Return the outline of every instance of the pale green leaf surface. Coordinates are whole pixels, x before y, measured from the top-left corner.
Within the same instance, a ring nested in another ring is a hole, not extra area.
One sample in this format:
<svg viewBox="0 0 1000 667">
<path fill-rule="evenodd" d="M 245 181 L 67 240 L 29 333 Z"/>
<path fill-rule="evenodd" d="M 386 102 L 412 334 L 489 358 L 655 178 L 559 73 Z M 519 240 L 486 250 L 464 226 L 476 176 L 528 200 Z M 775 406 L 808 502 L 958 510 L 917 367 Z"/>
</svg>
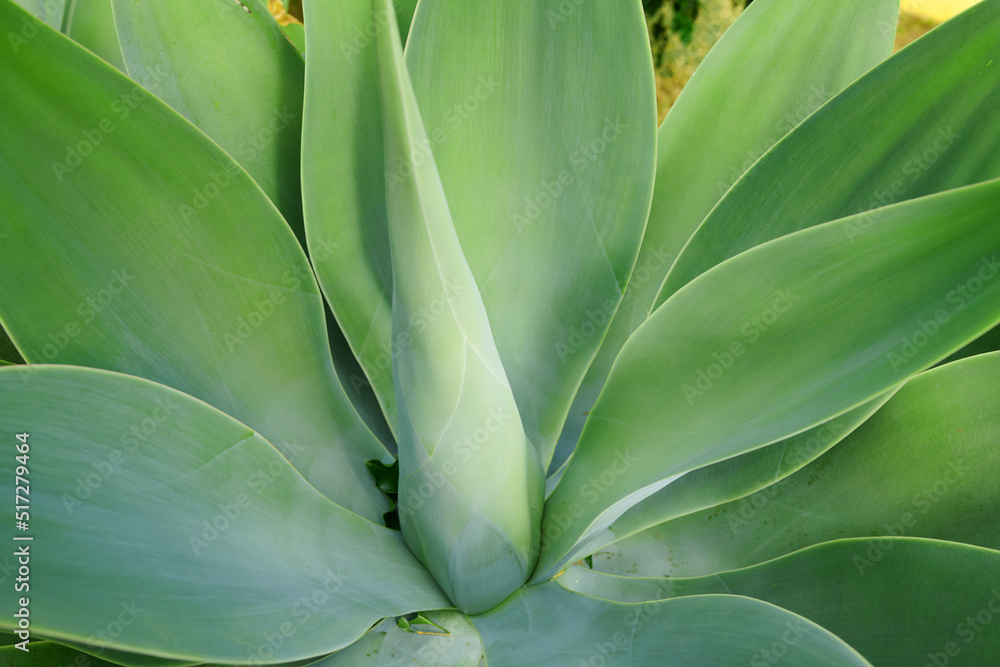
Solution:
<svg viewBox="0 0 1000 667">
<path fill-rule="evenodd" d="M 369 0 L 352 0 L 336 3 L 319 0 L 304 0 L 305 21 L 309 55 L 306 63 L 302 158 L 302 176 L 306 233 L 312 261 L 321 287 L 345 337 L 364 372 L 351 375 L 350 386 L 360 388 L 370 383 L 391 431 L 396 431 L 396 403 L 392 374 L 391 320 L 392 274 L 385 209 L 384 151 L 382 140 L 382 119 L 377 62 L 373 34 L 384 29 L 384 15 L 377 22 Z"/>
<path fill-rule="evenodd" d="M 849 239 L 844 232 L 857 222 L 857 216 L 814 227 L 752 249 L 704 274 L 670 299 L 632 336 L 618 360 L 559 486 L 547 500 L 540 562 L 534 580 L 553 575 L 552 565 L 578 541 L 604 529 L 627 509 L 669 483 L 677 475 L 751 450 L 801 432 L 862 404 L 943 358 L 994 326 L 1000 318 L 1000 231 L 995 224 L 1000 210 L 1000 181 L 993 181 L 895 205 L 881 211 L 881 222 L 859 238 Z"/>
<path fill-rule="evenodd" d="M 483 299 L 501 357 L 527 433 L 548 465 L 572 399 L 618 304 L 633 267 L 648 213 L 654 175 L 656 122 L 652 65 L 642 10 L 638 0 L 615 2 L 509 2 L 502 0 L 458 2 L 420 0 L 408 38 L 406 57 L 429 143 L 407 159 L 386 165 L 388 191 L 402 186 L 413 166 L 433 152 L 459 239 Z"/>
<path fill-rule="evenodd" d="M 304 64 L 299 51 L 287 40 L 263 0 L 171 0 L 167 2 L 150 2 L 143 0 L 112 0 L 121 48 L 130 76 L 194 123 L 240 163 L 274 203 L 304 246 L 300 173 Z M 207 179 L 199 196 L 189 197 L 187 217 L 197 219 L 205 215 L 213 194 Z"/>
<path fill-rule="evenodd" d="M 1000 42 L 1000 0 L 986 0 L 938 28 L 892 57 L 841 93 L 786 137 L 746 173 L 706 219 L 675 262 L 656 298 L 655 307 L 696 276 L 720 262 L 758 244 L 813 225 L 871 210 L 845 231 L 854 241 L 883 223 L 879 208 L 894 203 L 1000 177 L 1000 59 L 995 46 Z"/>
<path fill-rule="evenodd" d="M 623 344 L 648 315 L 656 293 L 673 262 L 692 233 L 727 190 L 763 153 L 827 100 L 891 54 L 900 0 L 855 0 L 821 3 L 805 0 L 765 0 L 750 4 L 704 59 L 658 129 L 656 182 L 649 219 L 636 267 L 620 307 L 575 400 L 560 443 L 559 464 L 571 453 L 583 427 L 586 412 L 591 409 Z"/>
<path fill-rule="evenodd" d="M 789 476 L 833 447 L 877 411 L 894 394 L 893 390 L 829 421 L 785 440 L 689 472 L 628 510 L 605 530 L 582 544 L 570 555 L 562 559 L 555 569 L 660 523 L 748 495 Z"/>
<path fill-rule="evenodd" d="M 73 0 L 73 9 L 69 29 L 67 35 L 121 71 L 126 72 L 125 65 L 119 44 L 110 0 Z"/>
<path fill-rule="evenodd" d="M 1000 634 L 994 626 L 1000 613 L 1000 552 L 956 543 L 904 537 L 887 537 L 876 539 L 848 539 L 820 544 L 753 567 L 697 578 L 648 579 L 610 576 L 575 567 L 557 580 L 562 585 L 587 595 L 631 602 L 661 599 L 668 597 L 726 593 L 757 598 L 797 613 L 842 638 L 878 667 L 909 667 L 926 664 L 955 667 L 980 667 L 992 664 L 1000 651 Z"/>
<path fill-rule="evenodd" d="M 995 482 L 1000 476 L 1000 404 L 996 398 L 1000 379 L 1000 353 L 991 353 L 944 365 L 915 377 L 889 402 L 854 433 L 816 461 L 782 481 L 750 497 L 656 526 L 616 545 L 608 555 L 594 558 L 595 567 L 623 574 L 694 576 L 761 563 L 812 544 L 841 538 L 899 534 L 947 540 L 1000 549 L 1000 493 Z"/>
<path fill-rule="evenodd" d="M 603 665 L 609 667 L 648 665 L 682 665 L 686 667 L 716 667 L 722 665 L 768 664 L 765 652 L 780 643 L 788 650 L 783 657 L 786 664 L 804 667 L 842 667 L 870 665 L 858 653 L 828 631 L 788 611 L 757 600 L 729 595 L 709 595 L 637 604 L 624 604 L 573 593 L 554 582 L 523 588 L 495 611 L 471 618 L 483 640 L 488 665 L 517 665 L 521 667 L 550 667 L 554 665 Z"/>
<path fill-rule="evenodd" d="M 321 298 L 305 256 L 271 202 L 231 158 L 167 106 L 69 39 L 40 26 L 38 35 L 16 55 L 8 43 L 0 40 L 0 89 L 7 98 L 0 133 L 0 232 L 7 235 L 0 247 L 0 263 L 4 268 L 0 318 L 28 362 L 54 362 L 105 368 L 152 379 L 198 397 L 252 426 L 284 450 L 297 452 L 293 463 L 316 488 L 347 507 L 377 521 L 389 505 L 370 481 L 364 460 L 391 458 L 354 412 L 338 381 L 330 359 Z M 186 219 L 182 207 L 215 179 L 227 180 L 196 221 Z M 5 0 L 0 2 L 0 28 L 19 24 L 25 14 Z"/>
<path fill-rule="evenodd" d="M 355 644 L 317 663 L 313 667 L 402 667 L 416 664 L 429 667 L 479 667 L 483 652 L 481 642 L 475 628 L 466 616 L 460 612 L 440 611 L 423 614 L 430 620 L 447 630 L 447 635 L 438 627 L 420 625 L 416 626 L 420 631 L 433 634 L 421 634 L 403 631 L 397 624 L 396 619 L 386 619 Z"/>
<path fill-rule="evenodd" d="M 66 0 L 12 0 L 17 4 L 56 30 L 61 30 L 66 19 L 67 5 L 72 8 L 72 0 L 68 4 Z M 22 29 L 13 31 L 8 36 L 12 44 L 18 42 L 17 37 L 30 39 L 34 34 L 31 24 L 22 21 L 17 27 Z M 11 37 L 12 33 L 16 37 Z"/>
<path fill-rule="evenodd" d="M 163 657 L 224 662 L 284 662 L 328 653 L 354 641 L 382 617 L 451 606 L 431 578 L 407 550 L 401 535 L 349 512 L 320 495 L 289 464 L 282 454 L 252 430 L 194 398 L 147 380 L 86 368 L 42 366 L 25 386 L 14 369 L 0 369 L 0 433 L 5 451 L 14 451 L 16 433 L 29 432 L 31 499 L 30 537 L 32 629 L 40 635 Z M 10 629 L 16 603 L 13 596 L 3 596 L 0 625 Z M 13 455 L 0 484 L 7 497 L 14 497 Z M 148 421 L 154 424 L 141 441 L 130 429 Z"/>
<path fill-rule="evenodd" d="M 484 305 L 460 245 L 433 157 L 429 156 L 410 177 L 386 195 L 393 278 L 393 346 L 401 351 L 392 365 L 398 405 L 400 523 L 409 545 L 459 607 L 470 614 L 489 610 L 524 583 L 534 566 L 543 501 L 544 471 L 535 445 L 528 440 L 496 346 Z M 373 0 L 374 12 L 389 16 L 389 26 L 376 36 L 383 111 L 386 161 L 389 165 L 427 141 L 405 63 L 389 0 Z M 447 305 L 427 326 L 414 326 L 414 318 L 431 303 L 447 300 Z"/>
</svg>

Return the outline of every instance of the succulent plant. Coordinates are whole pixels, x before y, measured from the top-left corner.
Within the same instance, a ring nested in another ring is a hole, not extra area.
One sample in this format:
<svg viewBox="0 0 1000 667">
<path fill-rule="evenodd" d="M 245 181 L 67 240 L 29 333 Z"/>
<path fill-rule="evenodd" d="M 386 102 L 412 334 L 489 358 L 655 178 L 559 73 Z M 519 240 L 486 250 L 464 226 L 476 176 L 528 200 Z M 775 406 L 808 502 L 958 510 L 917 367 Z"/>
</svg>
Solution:
<svg viewBox="0 0 1000 667">
<path fill-rule="evenodd" d="M 14 506 L 7 556 L 0 556 L 0 663 L 12 665 L 582 665 L 990 665 L 1000 652 L 1000 351 L 1000 0 L 986 0 L 891 57 L 898 0 L 759 0 L 748 7 L 705 60 L 658 130 L 650 48 L 640 1 L 304 0 L 304 54 L 258 0 L 0 0 L 0 322 L 9 339 L 0 373 L 1 487 Z"/>
</svg>

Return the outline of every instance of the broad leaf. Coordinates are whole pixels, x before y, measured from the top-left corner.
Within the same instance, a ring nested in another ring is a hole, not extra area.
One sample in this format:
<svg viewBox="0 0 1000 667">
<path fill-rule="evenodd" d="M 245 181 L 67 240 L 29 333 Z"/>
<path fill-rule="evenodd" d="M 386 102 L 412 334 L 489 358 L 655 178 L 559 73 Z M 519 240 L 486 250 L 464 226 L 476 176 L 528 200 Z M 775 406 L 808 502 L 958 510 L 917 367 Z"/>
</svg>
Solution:
<svg viewBox="0 0 1000 667">
<path fill-rule="evenodd" d="M 392 366 L 400 417 L 398 426 L 400 522 L 408 544 L 459 607 L 470 614 L 492 609 L 523 583 L 534 568 L 543 500 L 544 470 L 536 447 L 528 440 L 491 332 L 491 325 L 455 231 L 433 157 L 429 156 L 386 200 L 393 273 L 393 346 L 400 351 Z M 408 76 L 389 0 L 372 0 L 376 13 L 389 16 L 389 26 L 376 37 L 383 109 L 386 163 L 409 154 L 427 140 Z M 426 326 L 414 326 L 414 319 L 431 304 L 447 300 L 448 306 Z"/>
<path fill-rule="evenodd" d="M 618 544 L 606 558 L 594 558 L 601 569 L 620 573 L 693 576 L 760 563 L 812 544 L 840 538 L 879 535 L 904 535 L 943 539 L 1000 549 L 1000 496 L 995 481 L 1000 475 L 1000 410 L 996 389 L 1000 381 L 1000 353 L 992 353 L 945 365 L 917 376 L 855 433 L 813 463 L 784 480 L 749 497 L 660 525 Z"/>
<path fill-rule="evenodd" d="M 858 653 L 827 630 L 788 611 L 757 600 L 729 595 L 709 595 L 638 604 L 624 604 L 573 593 L 554 582 L 523 588 L 494 612 L 471 618 L 484 642 L 487 664 L 547 667 L 554 665 L 603 665 L 610 667 L 641 665 L 712 665 L 767 664 L 779 651 L 786 664 L 814 667 L 842 667 L 870 665 Z"/>
<path fill-rule="evenodd" d="M 112 0 L 121 48 L 130 77 L 176 109 L 226 150 L 253 178 L 275 204 L 304 246 L 301 188 L 299 174 L 304 72 L 303 57 L 285 37 L 262 0 L 210 0 L 171 0 L 167 2 L 148 2 L 144 0 Z M 197 221 L 214 195 L 205 183 L 205 191 L 196 192 L 185 214 Z"/>
<path fill-rule="evenodd" d="M 794 435 L 862 404 L 954 351 L 1000 322 L 1000 232 L 995 224 L 1000 207 L 1000 179 L 882 209 L 880 223 L 860 238 L 849 239 L 845 232 L 858 222 L 857 216 L 811 228 L 752 249 L 704 274 L 668 301 L 635 334 L 623 350 L 560 483 L 547 502 L 540 563 L 534 580 L 552 575 L 551 566 L 578 541 L 604 529 L 623 512 L 684 473 Z"/>
<path fill-rule="evenodd" d="M 991 664 L 1000 652 L 1000 634 L 993 626 L 1000 611 L 1000 552 L 948 542 L 898 537 L 885 538 L 839 540 L 818 545 L 754 567 L 692 579 L 655 579 L 611 577 L 575 567 L 557 580 L 569 589 L 590 595 L 631 602 L 669 597 L 723 593 L 749 596 L 778 605 L 813 621 L 850 644 L 876 666 L 907 667 L 923 664 L 976 667 Z"/>
<path fill-rule="evenodd" d="M 656 119 L 652 66 L 643 14 L 638 0 L 607 2 L 538 2 L 421 0 L 409 35 L 406 57 L 429 142 L 412 155 L 387 166 L 386 185 L 390 193 L 408 179 L 414 167 L 433 153 L 459 239 L 483 299 L 526 431 L 548 465 L 572 399 L 629 281 L 647 218 L 654 176 Z"/>
<path fill-rule="evenodd" d="M 845 232 L 854 241 L 882 223 L 881 206 L 1000 177 L 1000 69 L 996 46 L 1000 39 L 1000 1 L 982 2 L 906 48 L 841 93 L 772 149 L 738 182 L 700 227 L 673 266 L 656 299 L 655 308 L 700 273 L 748 248 L 813 225 L 863 212 Z"/>
<path fill-rule="evenodd" d="M 691 471 L 631 508 L 611 524 L 606 531 L 597 534 L 557 564 L 556 569 L 658 524 L 754 493 L 794 473 L 833 447 L 877 411 L 894 394 L 893 390 L 831 420 L 797 435 L 765 447 Z"/>
<path fill-rule="evenodd" d="M 559 463 L 569 455 L 581 432 L 586 414 L 594 403 L 624 342 L 647 317 L 656 293 L 675 258 L 693 232 L 731 185 L 768 149 L 823 103 L 891 54 L 900 0 L 855 0 L 821 3 L 804 1 L 758 0 L 746 9 L 706 56 L 659 128 L 657 139 L 657 172 L 652 206 L 637 265 L 620 307 L 574 403 L 560 443 Z"/>
<path fill-rule="evenodd" d="M 306 232 L 312 261 L 322 289 L 345 337 L 364 372 L 351 375 L 350 386 L 359 391 L 370 383 L 392 432 L 396 431 L 396 404 L 392 375 L 393 351 L 390 344 L 392 277 L 385 212 L 384 157 L 381 107 L 376 54 L 373 34 L 383 29 L 388 16 L 374 15 L 370 0 L 350 0 L 334 3 L 323 0 L 304 0 L 305 21 L 309 52 L 306 67 L 302 162 Z"/>
<path fill-rule="evenodd" d="M 0 127 L 0 230 L 0 263 L 4 268 L 0 320 L 26 359 L 33 363 L 56 362 L 110 369 L 155 380 L 202 399 L 255 428 L 278 446 L 302 449 L 294 464 L 315 487 L 346 507 L 377 521 L 387 509 L 386 499 L 371 485 L 364 461 L 391 457 L 360 420 L 340 386 L 331 362 L 319 292 L 304 253 L 267 197 L 232 159 L 175 112 L 71 40 L 35 22 L 39 33 L 17 54 L 7 41 L 0 41 L 0 89 L 7 98 Z M 32 19 L 5 0 L 0 0 L 0 30 Z M 190 219 L 184 210 L 198 205 L 199 197 L 205 197 L 202 212 Z"/>
<path fill-rule="evenodd" d="M 15 536 L 29 536 L 32 630 L 42 636 L 162 657 L 223 662 L 281 662 L 329 653 L 354 641 L 383 616 L 451 606 L 396 533 L 353 514 L 320 495 L 289 464 L 285 456 L 252 430 L 194 398 L 146 380 L 92 369 L 43 365 L 25 386 L 14 369 L 0 369 L 0 437 L 9 457 L 0 486 L 7 497 L 14 498 L 15 447 L 26 439 L 31 498 L 29 528 Z M 18 606 L 14 596 L 3 596 L 0 627 L 12 628 Z M 59 542 L 68 548 L 46 548 Z"/>
</svg>

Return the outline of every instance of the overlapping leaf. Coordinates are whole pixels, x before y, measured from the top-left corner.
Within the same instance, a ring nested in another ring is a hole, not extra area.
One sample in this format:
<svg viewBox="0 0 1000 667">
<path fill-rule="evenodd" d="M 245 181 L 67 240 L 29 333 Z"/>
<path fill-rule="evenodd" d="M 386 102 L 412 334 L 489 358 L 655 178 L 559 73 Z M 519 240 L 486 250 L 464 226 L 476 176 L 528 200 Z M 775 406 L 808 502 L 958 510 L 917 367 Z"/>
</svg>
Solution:
<svg viewBox="0 0 1000 667">
<path fill-rule="evenodd" d="M 773 148 L 741 179 L 705 220 L 675 263 L 656 298 L 655 307 L 696 276 L 720 262 L 758 244 L 816 224 L 867 211 L 868 215 L 857 218 L 848 233 L 855 240 L 882 223 L 879 208 L 894 203 L 1000 177 L 1000 116 L 994 112 L 1000 103 L 1000 64 L 995 47 L 1000 38 L 1000 1 L 987 0 L 963 13 L 895 55 L 844 91 Z"/>
<path fill-rule="evenodd" d="M 656 526 L 617 545 L 609 557 L 594 559 L 598 568 L 619 573 L 694 576 L 760 563 L 809 545 L 840 538 L 879 535 L 902 535 L 946 539 L 1000 550 L 1000 494 L 994 481 L 1000 476 L 1000 457 L 995 446 L 1000 442 L 1000 410 L 996 389 L 1000 380 L 1000 353 L 990 353 L 942 366 L 913 378 L 889 403 L 842 443 L 790 477 L 752 496 Z"/>
<path fill-rule="evenodd" d="M 769 0 L 752 3 L 713 47 L 682 92 L 658 130 L 656 183 L 650 214 L 637 264 L 619 309 L 573 405 L 560 442 L 559 464 L 570 454 L 582 430 L 585 419 L 606 380 L 612 364 L 629 335 L 646 319 L 656 292 L 680 250 L 707 214 L 743 172 L 804 118 L 891 53 L 899 4 L 898 0 L 853 0 L 828 4 L 814 2 Z"/>
<path fill-rule="evenodd" d="M 421 0 L 407 43 L 406 57 L 429 143 L 387 167 L 386 186 L 391 190 L 433 152 L 461 244 L 482 296 L 526 431 L 548 464 L 573 397 L 615 311 L 632 270 L 648 214 L 654 174 L 656 121 L 652 66 L 640 2 L 508 2 L 504 0 L 457 2 Z"/>
<path fill-rule="evenodd" d="M 619 358 L 559 486 L 547 501 L 540 563 L 535 579 L 553 575 L 553 563 L 572 550 L 572 543 L 603 530 L 624 511 L 686 472 L 754 449 L 803 431 L 861 404 L 943 358 L 996 324 L 1000 317 L 1000 234 L 995 223 L 1000 207 L 1000 181 L 991 181 L 882 209 L 879 223 L 858 239 L 848 236 L 859 217 L 846 218 L 797 233 L 750 250 L 706 273 L 668 301 L 632 337 Z"/>
<path fill-rule="evenodd" d="M 400 535 L 337 506 L 314 490 L 276 449 L 250 429 L 196 399 L 146 380 L 92 369 L 43 365 L 25 386 L 15 368 L 0 369 L 0 437 L 13 462 L 17 433 L 29 434 L 30 528 L 17 534 L 30 536 L 32 630 L 40 635 L 153 656 L 223 662 L 283 662 L 328 653 L 354 641 L 382 617 L 451 606 L 431 578 L 407 550 Z M 3 597 L 1 626 L 11 628 L 17 603 L 13 595 Z M 13 499 L 15 475 L 7 466 L 0 488 Z"/>
<path fill-rule="evenodd" d="M 38 33 L 27 45 L 0 42 L 0 89 L 6 97 L 0 131 L 0 228 L 4 289 L 0 291 L 0 320 L 29 363 L 54 362 L 106 368 L 152 379 L 198 397 L 252 426 L 281 448 L 300 451 L 293 464 L 325 495 L 374 520 L 388 509 L 386 499 L 371 485 L 364 460 L 391 458 L 352 409 L 331 365 L 321 298 L 305 256 L 273 204 L 230 157 L 167 106 L 72 41 L 36 22 Z M 0 1 L 0 25 L 5 30 L 32 18 L 5 0 Z M 42 120 L 45 131 L 30 131 Z"/>
<path fill-rule="evenodd" d="M 992 627 L 1000 613 L 1000 552 L 955 543 L 903 537 L 887 537 L 876 539 L 850 539 L 824 543 L 754 567 L 692 579 L 678 578 L 656 579 L 611 577 L 575 567 L 557 580 L 568 588 L 589 595 L 630 602 L 662 599 L 666 597 L 713 594 L 746 595 L 775 604 L 811 620 L 855 647 L 876 666 L 907 667 L 926 664 L 976 667 L 989 664 L 1000 652 L 1000 634 Z"/>
</svg>

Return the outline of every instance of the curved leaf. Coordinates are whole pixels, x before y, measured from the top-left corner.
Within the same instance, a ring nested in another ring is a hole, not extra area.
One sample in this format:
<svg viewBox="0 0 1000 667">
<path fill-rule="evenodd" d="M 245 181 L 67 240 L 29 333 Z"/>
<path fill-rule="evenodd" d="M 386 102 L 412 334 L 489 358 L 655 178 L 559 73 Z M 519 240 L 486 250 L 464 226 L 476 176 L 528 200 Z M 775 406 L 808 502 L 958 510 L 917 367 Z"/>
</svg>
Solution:
<svg viewBox="0 0 1000 667">
<path fill-rule="evenodd" d="M 752 249 L 704 274 L 661 307 L 635 334 L 623 350 L 562 480 L 547 502 L 542 541 L 543 554 L 534 580 L 553 574 L 551 567 L 576 542 L 604 529 L 624 511 L 684 473 L 794 435 L 860 405 L 944 357 L 995 325 L 1000 315 L 1000 231 L 995 224 L 1000 208 L 1000 179 L 883 209 L 880 223 L 859 239 L 848 239 L 844 232 L 857 222 L 856 216 L 811 228 Z"/>
<path fill-rule="evenodd" d="M 900 0 L 853 0 L 828 4 L 804 1 L 759 0 L 748 6 L 703 60 L 658 129 L 656 182 L 649 218 L 637 264 L 620 307 L 574 403 L 561 442 L 561 460 L 568 456 L 622 346 L 635 329 L 647 318 L 655 296 L 672 263 L 692 233 L 732 184 L 768 149 L 827 100 L 891 54 Z"/>
<path fill-rule="evenodd" d="M 406 57 L 429 143 L 415 154 L 387 166 L 386 185 L 390 192 L 409 177 L 413 167 L 433 152 L 457 234 L 484 301 L 500 355 L 527 433 L 548 465 L 572 400 L 629 280 L 647 219 L 654 175 L 656 119 L 652 64 L 640 2 L 534 2 L 421 0 L 408 38 Z"/>
<path fill-rule="evenodd" d="M 4 268 L 0 315 L 4 326 L 28 362 L 55 362 L 106 368 L 152 379 L 198 397 L 251 425 L 282 449 L 299 451 L 294 463 L 318 489 L 346 507 L 377 521 L 389 507 L 366 472 L 365 459 L 392 459 L 354 412 L 333 370 L 319 292 L 303 252 L 269 200 L 231 158 L 167 106 L 73 42 L 39 24 L 37 36 L 17 53 L 7 41 L 0 42 L 0 88 L 8 101 L 0 128 L 0 232 L 7 235 L 0 247 L 0 263 Z M 25 14 L 5 1 L 0 3 L 1 29 L 20 24 Z M 203 196 L 204 209 L 192 219 L 185 210 L 197 205 Z M 40 118 L 46 118 L 44 131 L 32 131 Z"/>
<path fill-rule="evenodd" d="M 241 164 L 274 203 L 304 246 L 300 176 L 304 66 L 302 56 L 284 35 L 262 0 L 210 0 L 171 0 L 167 2 L 148 2 L 144 0 L 112 0 L 121 49 L 130 76 L 198 126 Z M 197 199 L 193 206 L 199 216 L 202 210 Z"/>
<path fill-rule="evenodd" d="M 384 157 L 381 108 L 377 62 L 373 35 L 384 28 L 387 17 L 374 15 L 370 0 L 352 0 L 334 3 L 323 0 L 304 0 L 305 22 L 309 51 L 306 67 L 302 157 L 302 176 L 307 236 L 311 258 L 328 303 L 364 373 L 350 377 L 351 388 L 360 389 L 370 383 L 392 433 L 396 431 L 396 403 L 392 374 L 393 349 L 390 343 L 392 276 L 385 212 Z"/>
<path fill-rule="evenodd" d="M 748 495 L 787 477 L 833 447 L 877 411 L 894 394 L 893 390 L 831 420 L 788 439 L 689 472 L 628 510 L 603 532 L 597 534 L 555 565 L 556 569 L 658 524 Z"/>
<path fill-rule="evenodd" d="M 624 604 L 573 593 L 554 582 L 523 588 L 498 609 L 471 619 L 483 639 L 487 664 L 547 667 L 551 665 L 591 665 L 620 666 L 673 664 L 697 667 L 714 665 L 763 664 L 779 652 L 787 664 L 814 667 L 871 666 L 857 652 L 823 628 L 788 611 L 757 600 L 729 595 L 708 595 L 637 604 Z"/>
<path fill-rule="evenodd" d="M 321 655 L 351 643 L 383 616 L 451 606 L 428 574 L 411 555 L 398 533 L 372 523 L 327 500 L 298 475 L 281 453 L 250 429 L 196 399 L 147 380 L 91 369 L 42 365 L 27 386 L 13 369 L 0 369 L 0 433 L 5 451 L 14 452 L 18 433 L 27 433 L 30 479 L 30 526 L 17 536 L 30 536 L 32 629 L 40 635 L 153 656 L 220 662 L 279 662 Z M 4 465 L 0 490 L 14 498 L 14 454 Z M 13 596 L 3 596 L 0 626 L 12 628 L 17 603 Z M 45 546 L 57 543 L 72 546 L 63 550 Z"/>
<path fill-rule="evenodd" d="M 422 666 L 461 667 L 480 667 L 483 652 L 481 642 L 475 628 L 466 616 L 459 612 L 442 611 L 423 614 L 437 626 L 417 626 L 420 631 L 403 631 L 394 619 L 386 619 L 353 645 L 313 665 L 313 667 L 399 667 L 416 663 Z"/>
<path fill-rule="evenodd" d="M 433 158 L 429 156 L 406 182 L 386 197 L 393 272 L 393 346 L 401 351 L 392 365 L 399 413 L 399 519 L 408 544 L 463 612 L 478 613 L 493 608 L 524 583 L 534 566 L 543 501 L 544 473 L 538 452 L 527 438 L 493 338 L 489 320 L 458 240 Z M 376 37 L 385 129 L 386 162 L 391 163 L 427 141 L 403 57 L 389 0 L 372 0 L 376 13 L 389 16 L 389 27 Z M 425 327 L 412 324 L 427 305 L 446 300 L 444 311 Z"/>
<path fill-rule="evenodd" d="M 655 579 L 610 577 L 575 567 L 557 580 L 572 591 L 631 602 L 668 597 L 725 593 L 749 596 L 775 604 L 809 619 L 851 644 L 876 666 L 907 667 L 923 664 L 977 667 L 989 664 L 1000 654 L 1000 634 L 994 626 L 1000 616 L 1000 552 L 961 544 L 900 537 L 853 539 L 824 543 L 754 567 L 692 579 Z"/>
<path fill-rule="evenodd" d="M 774 147 L 734 186 L 693 236 L 670 271 L 656 299 L 655 308 L 693 278 L 722 261 L 751 247 L 810 226 L 864 212 L 844 233 L 854 241 L 881 224 L 882 206 L 1000 177 L 1000 116 L 994 112 L 1000 103 L 1000 64 L 995 47 L 1000 39 L 1000 3 L 994 0 L 980 3 L 896 54 L 837 96 Z"/>
<path fill-rule="evenodd" d="M 608 558 L 594 558 L 600 569 L 622 573 L 691 576 L 737 568 L 769 560 L 805 546 L 839 538 L 879 535 L 901 535 L 946 539 L 1000 550 L 1000 498 L 995 481 L 1000 475 L 1000 458 L 995 447 L 1000 440 L 1000 410 L 995 393 L 1000 379 L 1000 353 L 991 353 L 944 365 L 915 377 L 890 401 L 854 433 L 816 461 L 781 482 L 750 497 L 656 526 L 617 545 Z"/>
<path fill-rule="evenodd" d="M 88 49 L 122 72 L 126 70 L 119 43 L 111 4 L 111 0 L 73 0 L 73 7 L 70 25 L 66 34 L 75 41 Z"/>
</svg>

